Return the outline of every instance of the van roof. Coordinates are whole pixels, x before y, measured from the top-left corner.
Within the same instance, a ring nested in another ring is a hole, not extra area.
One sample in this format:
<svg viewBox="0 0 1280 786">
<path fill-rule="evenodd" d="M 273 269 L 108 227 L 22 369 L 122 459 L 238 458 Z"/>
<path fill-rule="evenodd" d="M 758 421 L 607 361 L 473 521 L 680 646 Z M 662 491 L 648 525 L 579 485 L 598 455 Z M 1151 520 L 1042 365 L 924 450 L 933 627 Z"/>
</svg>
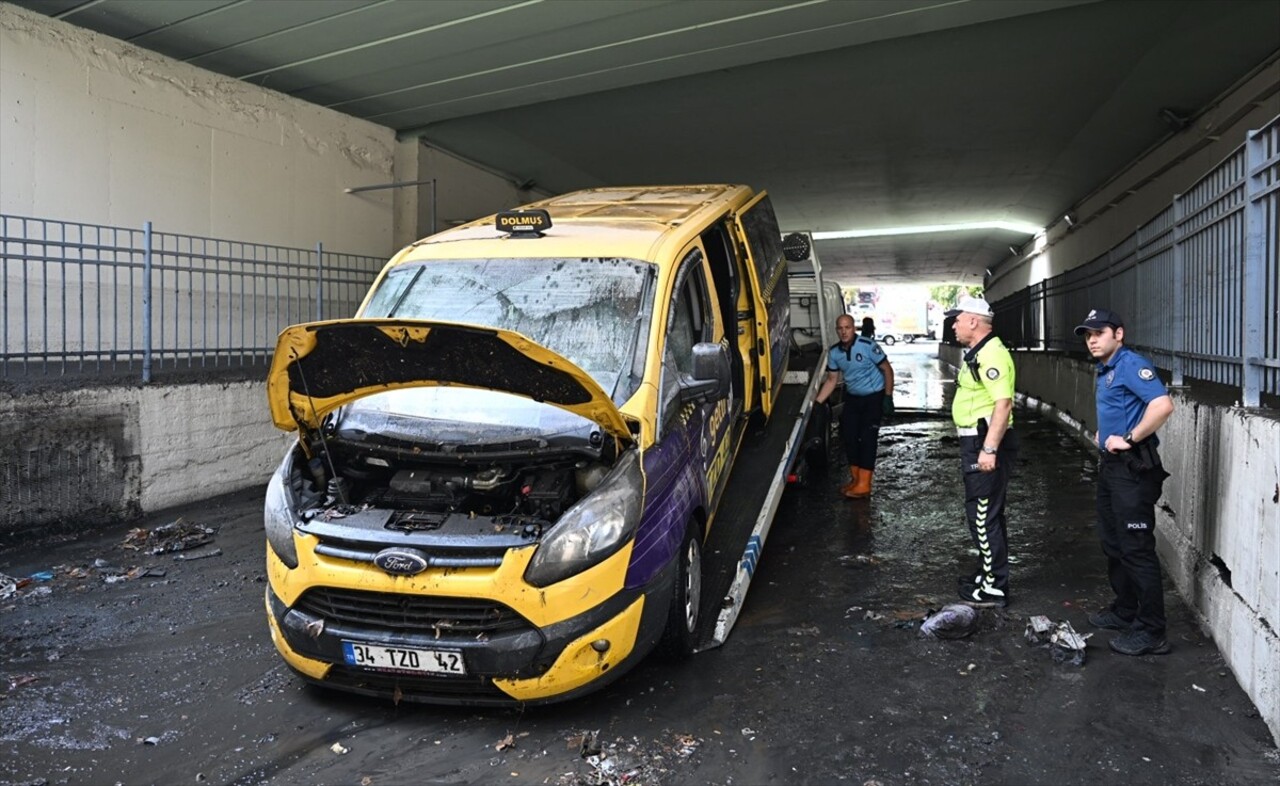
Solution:
<svg viewBox="0 0 1280 786">
<path fill-rule="evenodd" d="M 541 237 L 513 237 L 495 228 L 495 216 L 491 215 L 419 240 L 395 260 L 401 262 L 434 258 L 457 258 L 530 256 L 535 257 L 589 257 L 610 256 L 654 261 L 661 240 L 696 235 L 706 222 L 718 217 L 726 208 L 743 205 L 754 195 L 749 186 L 713 184 L 699 185 L 598 188 L 567 193 L 521 206 L 546 210 L 552 219 L 552 227 Z"/>
</svg>

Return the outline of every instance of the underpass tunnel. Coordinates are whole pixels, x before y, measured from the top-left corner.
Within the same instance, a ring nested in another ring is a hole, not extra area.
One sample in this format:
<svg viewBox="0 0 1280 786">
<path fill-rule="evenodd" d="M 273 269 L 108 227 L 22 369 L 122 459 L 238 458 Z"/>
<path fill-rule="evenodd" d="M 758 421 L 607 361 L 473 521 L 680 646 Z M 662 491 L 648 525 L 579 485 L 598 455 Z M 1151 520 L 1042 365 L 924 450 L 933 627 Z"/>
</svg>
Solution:
<svg viewBox="0 0 1280 786">
<path fill-rule="evenodd" d="M 0 423 L 9 439 L 0 451 L 0 543 L 59 532 L 71 535 L 265 484 L 290 440 L 271 424 L 263 385 L 278 333 L 290 323 L 351 316 L 386 260 L 427 233 L 571 189 L 643 183 L 733 182 L 769 190 L 784 232 L 811 232 L 828 280 L 869 285 L 938 282 L 982 288 L 1018 369 L 1019 419 L 1059 461 L 1056 476 L 1015 487 L 1019 506 L 1041 528 L 1028 553 L 1055 549 L 1052 516 L 1084 508 L 1091 455 L 1070 453 L 1096 430 L 1094 367 L 1072 329 L 1092 307 L 1123 313 L 1131 345 L 1151 357 L 1178 407 L 1161 434 L 1170 473 L 1156 526 L 1168 578 L 1192 621 L 1211 637 L 1274 734 L 1280 736 L 1280 543 L 1274 523 L 1280 519 L 1280 230 L 1280 11 L 1275 0 L 988 3 L 643 3 L 494 2 L 481 11 L 461 3 L 131 3 L 118 0 L 26 0 L 0 4 L 0 279 L 3 286 Z M 900 419 L 886 428 L 885 502 L 942 528 L 942 503 L 912 493 L 950 476 L 947 412 L 961 349 L 945 340 L 892 346 Z M 865 523 L 896 556 L 917 553 L 930 580 L 951 567 L 917 541 L 889 541 L 902 527 L 884 505 L 880 522 Z"/>
</svg>

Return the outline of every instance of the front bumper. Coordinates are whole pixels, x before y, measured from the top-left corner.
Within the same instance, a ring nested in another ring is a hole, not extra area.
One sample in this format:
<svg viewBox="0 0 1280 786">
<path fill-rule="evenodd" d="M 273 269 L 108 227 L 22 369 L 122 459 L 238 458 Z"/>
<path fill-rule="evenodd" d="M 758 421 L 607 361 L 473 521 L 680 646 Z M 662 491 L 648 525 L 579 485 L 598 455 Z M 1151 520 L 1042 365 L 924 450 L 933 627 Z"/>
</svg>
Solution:
<svg viewBox="0 0 1280 786">
<path fill-rule="evenodd" d="M 273 641 L 289 665 L 303 677 L 318 684 L 361 694 L 441 704 L 503 705 L 521 702 L 542 703 L 565 700 L 603 687 L 642 659 L 660 639 L 666 623 L 675 573 L 673 562 L 645 588 L 619 590 L 598 604 L 560 620 L 532 623 L 525 615 L 511 614 L 514 623 L 490 632 L 461 634 L 446 626 L 430 626 L 412 631 L 327 619 L 299 592 L 290 607 L 278 594 L 272 580 L 265 597 Z M 342 641 L 400 647 L 461 652 L 468 676 L 379 671 L 345 664 Z M 392 603 L 403 594 L 351 589 L 342 590 L 348 595 L 364 593 Z M 411 599 L 429 601 L 433 597 L 414 593 Z M 269 573 L 287 570 L 277 563 Z M 325 591 L 323 584 L 308 589 Z"/>
</svg>

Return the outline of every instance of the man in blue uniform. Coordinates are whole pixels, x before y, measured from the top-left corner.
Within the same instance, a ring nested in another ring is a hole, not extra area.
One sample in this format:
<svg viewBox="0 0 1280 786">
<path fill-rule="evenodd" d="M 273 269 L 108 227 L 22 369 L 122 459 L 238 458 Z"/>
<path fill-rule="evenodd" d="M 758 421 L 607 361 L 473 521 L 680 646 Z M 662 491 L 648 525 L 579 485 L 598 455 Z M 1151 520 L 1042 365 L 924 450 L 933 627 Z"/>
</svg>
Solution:
<svg viewBox="0 0 1280 786">
<path fill-rule="evenodd" d="M 1125 332 L 1121 317 L 1112 311 L 1094 308 L 1074 331 L 1084 337 L 1089 353 L 1098 361 L 1096 387 L 1097 415 L 1097 442 L 1100 452 L 1097 497 L 1097 528 L 1116 599 L 1106 608 L 1088 617 L 1094 627 L 1123 631 L 1109 643 L 1112 650 L 1125 655 L 1164 654 L 1170 651 L 1166 638 L 1161 565 L 1156 551 L 1154 507 L 1167 477 L 1157 450 L 1157 431 L 1172 414 L 1174 406 L 1151 361 L 1124 346 Z"/>
<path fill-rule="evenodd" d="M 893 370 L 882 349 L 874 340 L 874 324 L 870 318 L 864 319 L 862 334 L 855 337 L 854 319 L 843 314 L 836 321 L 836 330 L 839 341 L 828 350 L 828 376 L 814 399 L 819 403 L 825 403 L 843 378 L 846 391 L 840 422 L 841 434 L 850 466 L 851 481 L 839 490 L 848 498 L 870 497 L 876 458 L 878 433 L 883 412 L 892 412 Z"/>
</svg>

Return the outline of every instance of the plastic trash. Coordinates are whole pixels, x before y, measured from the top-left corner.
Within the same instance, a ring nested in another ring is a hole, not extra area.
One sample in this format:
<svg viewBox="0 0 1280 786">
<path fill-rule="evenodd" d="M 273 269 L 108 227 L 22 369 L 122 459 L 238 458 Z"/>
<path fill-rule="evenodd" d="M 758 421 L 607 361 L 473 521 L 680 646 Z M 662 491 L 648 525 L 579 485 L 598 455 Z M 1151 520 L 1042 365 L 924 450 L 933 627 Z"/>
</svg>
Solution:
<svg viewBox="0 0 1280 786">
<path fill-rule="evenodd" d="M 977 610 L 971 606 L 964 604 L 949 604 L 926 618 L 920 627 L 920 636 L 938 639 L 957 639 L 966 637 L 976 630 L 978 617 Z"/>
<path fill-rule="evenodd" d="M 1053 624 L 1046 616 L 1036 615 L 1029 619 L 1024 635 L 1030 645 L 1048 648 L 1054 661 L 1060 663 L 1066 662 L 1078 666 L 1082 666 L 1086 658 L 1087 639 L 1094 634 L 1080 634 L 1065 620 Z"/>
</svg>

